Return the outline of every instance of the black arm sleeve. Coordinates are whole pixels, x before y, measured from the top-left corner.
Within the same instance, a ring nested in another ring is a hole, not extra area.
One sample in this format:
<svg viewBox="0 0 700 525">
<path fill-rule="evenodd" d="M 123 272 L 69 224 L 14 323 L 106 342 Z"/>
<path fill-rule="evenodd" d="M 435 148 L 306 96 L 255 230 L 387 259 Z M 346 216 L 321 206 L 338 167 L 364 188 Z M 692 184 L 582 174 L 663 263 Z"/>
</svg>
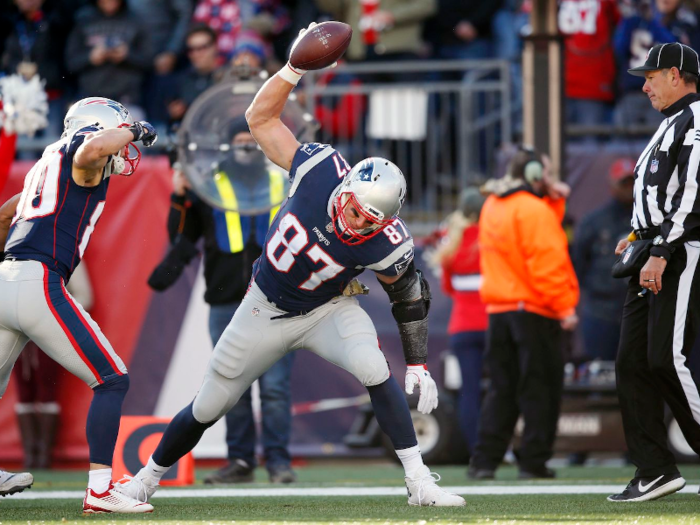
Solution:
<svg viewBox="0 0 700 525">
<path fill-rule="evenodd" d="M 397 322 L 405 358 L 407 365 L 425 364 L 427 360 L 428 316 L 431 297 L 429 286 L 419 270 L 414 269 L 416 265 L 412 262 L 404 273 L 395 283 L 389 284 L 379 281 L 389 297 L 392 304 L 392 314 Z"/>
</svg>

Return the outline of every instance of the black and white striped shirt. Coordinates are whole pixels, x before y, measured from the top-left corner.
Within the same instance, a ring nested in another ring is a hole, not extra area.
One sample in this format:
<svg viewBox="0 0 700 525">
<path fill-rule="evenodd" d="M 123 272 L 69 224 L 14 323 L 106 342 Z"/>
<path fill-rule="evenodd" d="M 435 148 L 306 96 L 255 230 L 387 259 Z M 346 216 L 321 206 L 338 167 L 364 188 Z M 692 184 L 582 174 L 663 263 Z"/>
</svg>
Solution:
<svg viewBox="0 0 700 525">
<path fill-rule="evenodd" d="M 662 111 L 666 117 L 640 156 L 635 168 L 634 205 L 632 227 L 636 230 L 643 230 L 657 226 L 661 228 L 661 236 L 673 249 L 687 241 L 700 239 L 700 195 L 698 178 L 700 167 L 700 94 L 694 93 L 685 96 Z"/>
</svg>

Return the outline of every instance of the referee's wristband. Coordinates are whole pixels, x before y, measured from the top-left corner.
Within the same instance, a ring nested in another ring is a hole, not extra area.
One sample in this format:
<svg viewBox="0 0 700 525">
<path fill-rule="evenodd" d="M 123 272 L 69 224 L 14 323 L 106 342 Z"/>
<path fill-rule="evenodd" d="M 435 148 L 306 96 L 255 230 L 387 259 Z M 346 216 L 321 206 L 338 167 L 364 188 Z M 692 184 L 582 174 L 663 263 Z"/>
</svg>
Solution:
<svg viewBox="0 0 700 525">
<path fill-rule="evenodd" d="M 672 251 L 668 247 L 661 245 L 652 246 L 650 250 L 650 255 L 656 257 L 660 257 L 668 261 L 670 260 Z"/>
</svg>

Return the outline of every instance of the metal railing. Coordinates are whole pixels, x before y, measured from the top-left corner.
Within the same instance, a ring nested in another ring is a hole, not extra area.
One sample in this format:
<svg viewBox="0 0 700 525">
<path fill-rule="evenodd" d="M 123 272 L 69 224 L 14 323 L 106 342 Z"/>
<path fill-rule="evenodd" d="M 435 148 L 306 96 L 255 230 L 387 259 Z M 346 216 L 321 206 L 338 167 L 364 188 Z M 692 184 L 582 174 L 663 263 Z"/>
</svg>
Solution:
<svg viewBox="0 0 700 525">
<path fill-rule="evenodd" d="M 499 144 L 511 141 L 515 108 L 511 102 L 510 65 L 506 60 L 456 60 L 452 61 L 424 61 L 345 64 L 333 70 L 311 71 L 305 77 L 303 86 L 294 93 L 320 124 L 315 140 L 332 144 L 353 164 L 368 156 L 382 156 L 390 159 L 403 170 L 408 182 L 408 196 L 401 215 L 411 223 L 415 235 L 431 231 L 455 206 L 460 189 L 471 182 L 483 179 L 493 173 Z M 18 150 L 26 155 L 37 156 L 57 137 L 19 137 Z M 147 154 L 162 154 L 167 141 L 161 140 Z"/>
<path fill-rule="evenodd" d="M 456 197 L 465 185 L 488 177 L 495 168 L 497 149 L 503 141 L 509 142 L 512 138 L 514 108 L 511 100 L 510 65 L 506 60 L 460 60 L 452 61 L 391 62 L 343 65 L 332 71 L 308 72 L 298 96 L 320 123 L 316 141 L 330 143 L 343 154 L 351 165 L 368 156 L 382 156 L 390 159 L 403 170 L 408 182 L 408 196 L 401 215 L 410 222 L 415 235 L 428 232 L 455 207 Z"/>
</svg>

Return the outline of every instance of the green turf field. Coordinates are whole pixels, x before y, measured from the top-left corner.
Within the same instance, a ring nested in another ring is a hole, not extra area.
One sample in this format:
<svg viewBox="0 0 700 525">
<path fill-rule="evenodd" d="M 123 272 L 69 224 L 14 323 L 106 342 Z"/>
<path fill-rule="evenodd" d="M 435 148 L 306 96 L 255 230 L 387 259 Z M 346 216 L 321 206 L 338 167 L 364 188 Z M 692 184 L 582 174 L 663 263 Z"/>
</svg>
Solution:
<svg viewBox="0 0 700 525">
<path fill-rule="evenodd" d="M 467 507 L 442 509 L 407 507 L 405 496 L 317 496 L 311 495 L 251 497 L 156 497 L 153 501 L 155 512 L 149 515 L 105 515 L 82 517 L 79 498 L 59 499 L 19 499 L 11 496 L 0 500 L 0 525 L 68 524 L 95 521 L 124 524 L 140 522 L 187 524 L 249 523 L 306 524 L 336 523 L 415 524 L 435 523 L 546 524 L 594 525 L 599 523 L 650 524 L 700 524 L 700 498 L 697 494 L 697 486 L 700 479 L 700 466 L 681 468 L 692 492 L 674 495 L 652 502 L 637 504 L 613 504 L 606 502 L 604 494 L 566 494 L 466 495 Z M 499 490 L 508 488 L 565 486 L 618 485 L 622 488 L 633 475 L 631 467 L 558 468 L 558 480 L 529 483 L 516 481 L 516 470 L 512 467 L 502 467 L 495 482 L 468 483 L 464 475 L 464 467 L 436 467 L 442 478 L 441 485 L 446 486 Z M 288 487 L 307 489 L 310 495 L 317 488 L 401 487 L 403 470 L 391 464 L 355 464 L 341 463 L 297 468 L 299 482 Z M 37 497 L 41 492 L 80 491 L 85 488 L 86 474 L 79 472 L 46 472 L 36 474 L 36 484 L 27 494 Z M 228 486 L 237 489 L 270 489 L 265 470 L 259 468 L 257 475 L 258 483 Z M 194 489 L 208 488 L 199 482 Z M 205 476 L 207 471 L 200 471 L 197 478 Z"/>
</svg>

